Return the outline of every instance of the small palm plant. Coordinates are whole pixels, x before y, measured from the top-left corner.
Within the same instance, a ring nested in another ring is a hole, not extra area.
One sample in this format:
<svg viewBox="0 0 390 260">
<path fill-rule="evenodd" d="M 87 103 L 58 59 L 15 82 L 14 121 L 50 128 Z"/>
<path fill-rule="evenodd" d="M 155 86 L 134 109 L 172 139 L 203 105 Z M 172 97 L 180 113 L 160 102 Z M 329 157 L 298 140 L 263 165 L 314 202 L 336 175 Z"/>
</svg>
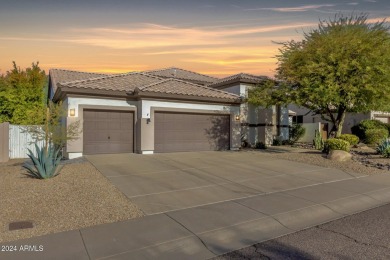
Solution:
<svg viewBox="0 0 390 260">
<path fill-rule="evenodd" d="M 35 156 L 33 152 L 28 148 L 28 155 L 34 165 L 28 164 L 22 166 L 27 169 L 28 172 L 27 175 L 33 178 L 41 179 L 45 179 L 55 177 L 59 172 L 63 165 L 59 165 L 61 158 L 60 152 L 59 154 L 60 149 L 56 149 L 52 146 L 47 148 L 39 148 L 38 145 L 35 145 L 37 156 Z"/>
</svg>

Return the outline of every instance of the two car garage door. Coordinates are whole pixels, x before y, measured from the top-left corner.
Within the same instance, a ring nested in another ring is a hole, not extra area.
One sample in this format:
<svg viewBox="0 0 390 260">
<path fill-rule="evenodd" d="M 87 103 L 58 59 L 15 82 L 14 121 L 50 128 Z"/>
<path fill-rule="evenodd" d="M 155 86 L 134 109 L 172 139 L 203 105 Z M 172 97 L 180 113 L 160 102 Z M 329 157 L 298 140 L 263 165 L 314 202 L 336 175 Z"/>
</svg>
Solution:
<svg viewBox="0 0 390 260">
<path fill-rule="evenodd" d="M 155 137 L 154 135 L 155 148 L 154 152 L 158 153 L 165 152 L 198 151 L 223 150 L 229 149 L 230 145 L 230 115 L 224 115 L 197 114 L 189 113 L 162 112 L 155 112 L 154 121 Z M 84 154 L 115 153 L 132 153 L 134 150 L 134 113 L 126 111 L 118 111 L 85 109 L 83 126 Z"/>
<path fill-rule="evenodd" d="M 197 114 L 189 113 L 162 112 L 155 112 L 154 117 L 155 139 L 155 153 L 166 152 L 197 151 L 228 150 L 230 146 L 230 115 L 224 115 Z"/>
</svg>

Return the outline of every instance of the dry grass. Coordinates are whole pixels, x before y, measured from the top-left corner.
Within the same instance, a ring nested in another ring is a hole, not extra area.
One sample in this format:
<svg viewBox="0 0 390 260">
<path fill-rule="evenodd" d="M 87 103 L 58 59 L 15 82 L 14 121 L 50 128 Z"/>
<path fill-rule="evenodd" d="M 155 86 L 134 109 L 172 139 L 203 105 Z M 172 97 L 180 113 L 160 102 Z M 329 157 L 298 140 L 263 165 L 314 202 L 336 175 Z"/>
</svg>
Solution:
<svg viewBox="0 0 390 260">
<path fill-rule="evenodd" d="M 144 216 L 139 208 L 119 191 L 88 162 L 69 164 L 63 167 L 60 175 L 54 178 L 45 180 L 32 179 L 24 175 L 25 171 L 22 167 L 23 160 L 12 160 L 5 164 L 0 164 L 0 242 L 9 241 L 63 231 L 82 228 L 94 225 L 119 221 Z M 8 231 L 8 222 L 29 220 L 34 222 L 34 228 L 14 231 Z"/>
</svg>

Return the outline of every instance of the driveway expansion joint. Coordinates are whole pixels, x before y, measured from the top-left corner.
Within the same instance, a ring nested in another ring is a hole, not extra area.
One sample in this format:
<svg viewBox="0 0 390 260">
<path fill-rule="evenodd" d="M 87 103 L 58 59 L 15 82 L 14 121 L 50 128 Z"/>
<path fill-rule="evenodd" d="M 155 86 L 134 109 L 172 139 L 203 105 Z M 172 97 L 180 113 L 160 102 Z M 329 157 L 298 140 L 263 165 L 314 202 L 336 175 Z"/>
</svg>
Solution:
<svg viewBox="0 0 390 260">
<path fill-rule="evenodd" d="M 276 221 L 281 225 L 287 229 L 292 231 L 296 231 L 288 227 L 281 222 L 272 215 L 266 213 L 258 210 L 246 205 L 242 204 L 237 201 L 232 201 L 232 202 L 240 205 L 257 212 L 265 215 L 268 217 L 270 217 Z"/>
</svg>

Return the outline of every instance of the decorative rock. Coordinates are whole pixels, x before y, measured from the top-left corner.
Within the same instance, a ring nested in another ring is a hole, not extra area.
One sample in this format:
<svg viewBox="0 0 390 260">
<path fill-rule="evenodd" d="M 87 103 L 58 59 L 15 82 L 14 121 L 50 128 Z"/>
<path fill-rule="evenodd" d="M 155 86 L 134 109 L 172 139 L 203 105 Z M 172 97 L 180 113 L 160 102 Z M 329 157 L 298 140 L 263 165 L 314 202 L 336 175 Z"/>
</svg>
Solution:
<svg viewBox="0 0 390 260">
<path fill-rule="evenodd" d="M 331 150 L 327 157 L 328 159 L 336 161 L 347 161 L 351 159 L 352 157 L 352 155 L 348 152 L 341 150 Z"/>
</svg>

